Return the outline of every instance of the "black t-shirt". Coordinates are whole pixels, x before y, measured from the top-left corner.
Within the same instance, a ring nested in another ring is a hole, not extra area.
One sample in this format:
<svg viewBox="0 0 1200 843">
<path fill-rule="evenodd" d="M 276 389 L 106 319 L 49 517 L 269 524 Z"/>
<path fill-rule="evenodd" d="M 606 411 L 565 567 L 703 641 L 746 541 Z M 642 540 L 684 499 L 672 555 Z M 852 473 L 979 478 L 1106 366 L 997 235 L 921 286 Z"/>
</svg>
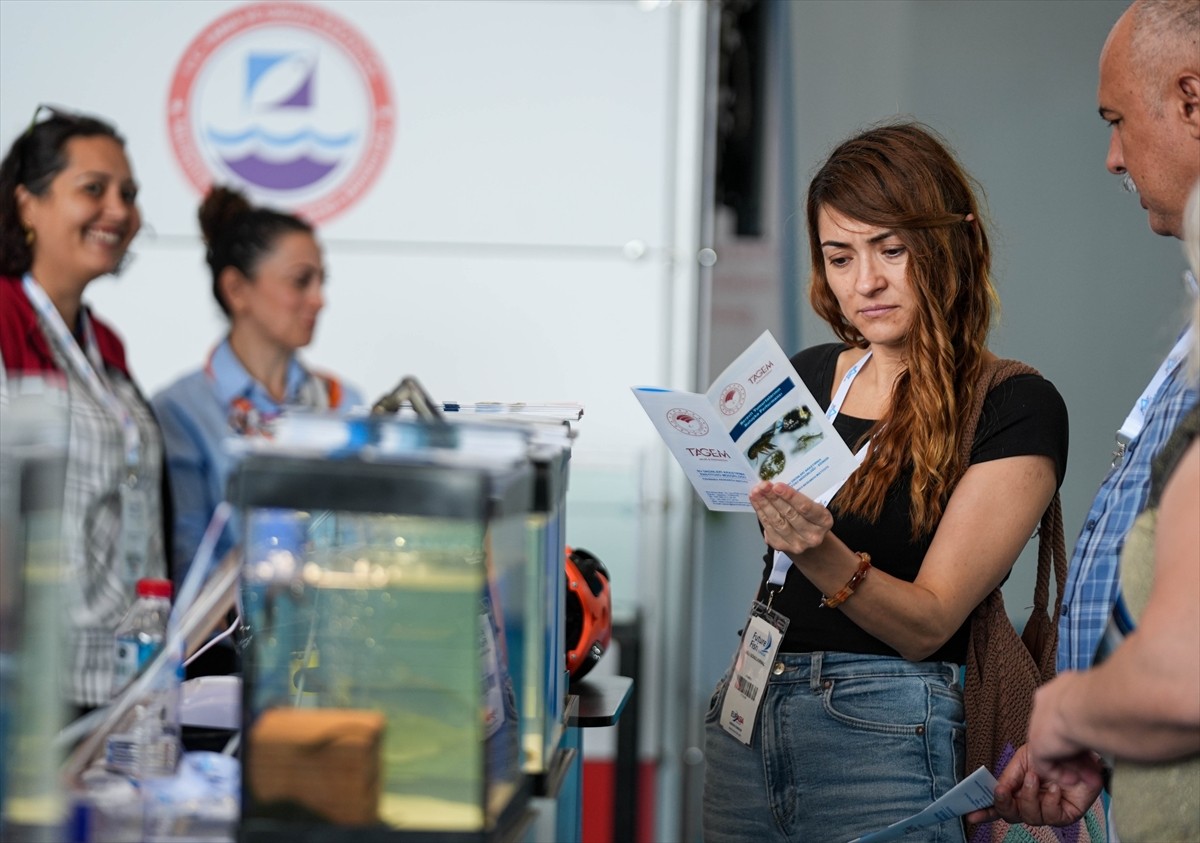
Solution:
<svg viewBox="0 0 1200 843">
<path fill-rule="evenodd" d="M 1058 485 L 1063 481 L 1069 444 L 1066 406 L 1052 383 L 1036 375 L 1017 375 L 1000 384 L 986 395 L 970 459 L 971 464 L 1018 455 L 1046 455 L 1055 462 Z M 879 521 L 872 523 L 853 515 L 835 513 L 833 533 L 852 550 L 869 553 L 874 567 L 900 579 L 914 581 L 933 538 L 932 532 L 914 542 L 911 537 L 910 494 L 911 470 L 904 471 L 888 491 Z M 842 611 L 818 608 L 822 594 L 793 564 L 788 571 L 784 588 L 774 598 L 773 607 L 791 619 L 780 652 L 832 651 L 895 656 L 899 653 L 855 624 Z M 792 357 L 793 365 L 824 410 L 831 402 L 837 358 L 847 347 L 836 343 L 809 348 Z M 925 660 L 964 663 L 970 623 L 964 623 L 948 641 Z M 875 421 L 838 414 L 833 425 L 852 451 Z M 764 572 L 758 598 L 765 601 L 767 576 L 771 573 L 774 550 L 768 549 L 764 556 Z"/>
</svg>

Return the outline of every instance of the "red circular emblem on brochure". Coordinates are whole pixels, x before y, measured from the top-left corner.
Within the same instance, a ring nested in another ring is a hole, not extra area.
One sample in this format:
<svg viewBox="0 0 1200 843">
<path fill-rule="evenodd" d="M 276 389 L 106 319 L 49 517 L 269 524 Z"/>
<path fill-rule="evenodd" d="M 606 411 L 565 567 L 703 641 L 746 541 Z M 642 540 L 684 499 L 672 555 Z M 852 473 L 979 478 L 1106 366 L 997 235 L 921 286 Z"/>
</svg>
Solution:
<svg viewBox="0 0 1200 843">
<path fill-rule="evenodd" d="M 682 433 L 693 436 L 702 436 L 707 434 L 710 428 L 706 421 L 696 415 L 690 410 L 683 408 L 674 408 L 667 413 L 667 419 L 671 426 Z"/>
<path fill-rule="evenodd" d="M 213 21 L 184 50 L 170 84 L 167 112 L 170 145 L 189 182 L 203 195 L 213 183 L 235 185 L 258 203 L 284 207 L 316 224 L 328 220 L 358 201 L 378 178 L 390 153 L 395 129 L 395 114 L 385 64 L 368 41 L 348 21 L 312 3 L 259 2 L 237 7 Z"/>
<path fill-rule="evenodd" d="M 719 407 L 722 413 L 726 415 L 734 415 L 744 406 L 746 395 L 745 389 L 740 383 L 734 382 L 723 389 L 719 403 Z"/>
</svg>

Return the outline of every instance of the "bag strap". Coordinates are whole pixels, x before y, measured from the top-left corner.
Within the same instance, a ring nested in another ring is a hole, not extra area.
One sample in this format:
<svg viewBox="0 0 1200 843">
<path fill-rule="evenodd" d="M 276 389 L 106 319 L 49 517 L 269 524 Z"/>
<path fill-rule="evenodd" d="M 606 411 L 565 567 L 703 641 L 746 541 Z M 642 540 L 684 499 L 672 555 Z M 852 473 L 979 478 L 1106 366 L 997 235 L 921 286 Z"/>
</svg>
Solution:
<svg viewBox="0 0 1200 843">
<path fill-rule="evenodd" d="M 1044 682 L 1054 677 L 1057 651 L 1057 632 L 1062 596 L 1065 590 L 1068 562 L 1066 551 L 1060 495 L 1057 489 L 1041 519 L 1037 534 L 1039 539 L 1038 556 L 1031 620 L 1048 616 L 1050 574 L 1054 573 L 1056 585 L 1056 597 L 1049 623 L 1028 623 L 1022 636 L 1038 666 Z M 1036 369 L 1018 360 L 995 358 L 985 364 L 964 425 L 960 448 L 963 466 L 968 465 L 985 400 L 990 391 L 1011 377 L 1024 374 L 1041 375 Z M 978 612 L 1001 598 L 999 587 L 976 608 Z"/>
<path fill-rule="evenodd" d="M 1066 552 L 1061 503 L 1057 490 L 1042 519 L 1039 529 L 1039 563 L 1034 595 L 1034 606 L 1044 611 L 1048 604 L 1048 590 L 1050 570 L 1053 569 L 1056 585 L 1056 598 L 1052 619 L 1057 627 L 1061 609 L 1061 596 L 1065 589 L 1068 567 L 1068 560 Z"/>
<path fill-rule="evenodd" d="M 996 386 L 1012 377 L 1023 374 L 1041 375 L 1037 370 L 1020 361 L 1008 359 L 995 358 L 984 365 L 963 429 L 963 435 L 959 444 L 964 466 L 968 462 L 981 416 L 983 405 L 987 396 Z"/>
</svg>

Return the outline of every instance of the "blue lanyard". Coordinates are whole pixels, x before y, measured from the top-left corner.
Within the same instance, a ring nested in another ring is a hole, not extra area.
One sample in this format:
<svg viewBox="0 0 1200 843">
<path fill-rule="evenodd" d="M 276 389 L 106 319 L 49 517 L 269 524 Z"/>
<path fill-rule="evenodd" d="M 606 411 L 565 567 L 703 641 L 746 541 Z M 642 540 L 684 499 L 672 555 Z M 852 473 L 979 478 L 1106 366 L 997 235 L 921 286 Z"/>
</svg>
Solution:
<svg viewBox="0 0 1200 843">
<path fill-rule="evenodd" d="M 868 351 L 865 355 L 856 362 L 844 375 L 826 411 L 826 417 L 832 423 L 840 411 L 840 407 L 844 401 L 851 385 L 861 370 L 872 357 L 872 352 Z"/>
<path fill-rule="evenodd" d="M 96 398 L 120 422 L 123 434 L 126 466 L 131 473 L 136 473 L 140 457 L 141 438 L 136 421 L 126 406 L 118 399 L 104 373 L 104 366 L 91 322 L 85 309 L 80 312 L 86 350 L 82 349 L 63 321 L 61 316 L 44 290 L 28 272 L 23 278 L 24 291 L 46 327 L 51 341 L 64 356 L 72 369 Z"/>
<path fill-rule="evenodd" d="M 826 411 L 826 417 L 832 423 L 837 416 L 852 384 L 862 369 L 872 356 L 872 352 L 868 351 L 865 355 L 856 362 L 844 375 Z M 791 559 L 781 551 L 776 551 L 773 558 L 772 572 L 768 580 L 769 584 L 779 586 L 784 584 L 787 572 L 792 564 Z M 861 465 L 866 455 L 870 442 L 863 445 L 855 454 L 856 461 Z M 828 500 L 817 501 L 828 506 Z"/>
</svg>

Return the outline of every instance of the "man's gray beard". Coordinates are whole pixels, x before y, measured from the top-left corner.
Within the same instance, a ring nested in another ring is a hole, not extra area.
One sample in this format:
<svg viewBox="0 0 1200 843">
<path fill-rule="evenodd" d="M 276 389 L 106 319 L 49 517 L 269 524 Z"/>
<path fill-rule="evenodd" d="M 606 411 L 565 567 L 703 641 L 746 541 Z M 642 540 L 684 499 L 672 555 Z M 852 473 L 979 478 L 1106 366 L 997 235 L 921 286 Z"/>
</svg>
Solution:
<svg viewBox="0 0 1200 843">
<path fill-rule="evenodd" d="M 1135 183 L 1131 175 L 1125 174 L 1121 180 L 1121 188 L 1126 192 L 1136 194 L 1138 191 Z"/>
</svg>

